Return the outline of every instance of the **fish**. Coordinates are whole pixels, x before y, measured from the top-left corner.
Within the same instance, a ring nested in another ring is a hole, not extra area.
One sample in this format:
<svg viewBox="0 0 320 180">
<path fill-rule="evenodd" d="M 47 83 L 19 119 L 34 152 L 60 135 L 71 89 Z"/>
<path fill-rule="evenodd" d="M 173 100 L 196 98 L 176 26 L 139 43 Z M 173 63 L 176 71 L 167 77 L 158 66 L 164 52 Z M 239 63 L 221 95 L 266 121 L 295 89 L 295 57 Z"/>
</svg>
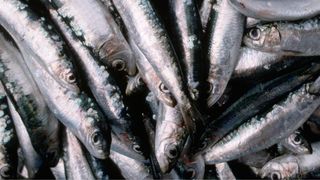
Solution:
<svg viewBox="0 0 320 180">
<path fill-rule="evenodd" d="M 319 158 L 320 142 L 316 142 L 311 144 L 313 150 L 312 154 L 295 155 L 287 154 L 273 159 L 267 163 L 265 165 L 260 171 L 261 177 L 268 177 L 272 179 L 283 179 L 296 178 L 300 178 L 307 174 L 308 173 L 316 170 L 320 168 Z"/>
<path fill-rule="evenodd" d="M 187 140 L 188 134 L 187 130 L 184 123 L 183 118 L 180 111 L 178 107 L 174 108 L 168 106 L 164 104 L 160 104 L 158 111 L 155 139 L 155 145 L 156 157 L 159 163 L 162 173 L 166 173 L 170 172 L 177 162 L 178 158 L 179 158 L 182 151 Z"/>
<path fill-rule="evenodd" d="M 207 24 L 210 20 L 211 16 L 210 16 L 213 6 L 216 2 L 216 0 L 204 0 L 199 9 L 199 11 L 201 22 L 202 28 L 204 32 L 207 28 Z"/>
<path fill-rule="evenodd" d="M 161 79 L 165 86 L 164 89 L 168 89 L 173 95 L 181 111 L 191 136 L 195 135 L 196 129 L 202 126 L 204 119 L 195 105 L 190 96 L 186 82 L 182 75 L 174 49 L 162 22 L 161 22 L 149 0 L 127 1 L 129 2 L 119 1 L 112 1 L 114 5 L 117 9 L 122 19 L 128 30 L 128 34 L 132 37 L 137 46 L 145 56 Z"/>
<path fill-rule="evenodd" d="M 170 0 L 166 2 L 168 4 L 168 8 L 166 12 L 168 13 L 168 32 L 180 63 L 181 68 L 188 85 L 191 97 L 195 101 L 199 104 L 200 96 L 203 85 L 204 79 L 204 68 L 203 66 L 204 62 L 202 56 L 202 45 L 201 41 L 202 33 L 201 22 L 199 12 L 195 0 L 173 1 Z"/>
<path fill-rule="evenodd" d="M 306 83 L 297 90 L 291 93 L 281 101 L 278 103 L 274 104 L 272 108 L 261 115 L 256 116 L 250 119 L 239 127 L 225 136 L 216 144 L 208 148 L 203 154 L 206 164 L 213 164 L 232 160 L 253 152 L 256 152 L 269 147 L 279 142 L 282 138 L 286 137 L 292 133 L 302 125 L 319 105 L 320 103 L 320 98 L 307 92 L 312 83 Z"/>
<path fill-rule="evenodd" d="M 35 83 L 30 73 L 26 67 L 20 64 L 23 60 L 23 58 L 19 50 L 15 47 L 14 42 L 12 42 L 3 35 L 5 34 L 0 34 L 0 80 L 8 96 L 20 115 L 30 136 L 33 147 L 42 157 L 48 165 L 55 166 L 59 158 L 60 149 L 59 146 L 59 134 L 60 124 L 59 122 L 50 111 L 45 101 Z"/>
<path fill-rule="evenodd" d="M 295 154 L 299 155 L 304 154 L 310 154 L 312 153 L 312 149 L 310 143 L 305 139 L 301 133 L 302 132 L 298 130 L 296 131 L 286 138 L 282 140 L 279 144 L 285 148 L 286 149 L 290 151 Z"/>
<path fill-rule="evenodd" d="M 50 11 L 51 16 L 54 21 L 59 27 L 63 33 L 65 38 L 68 42 L 70 47 L 74 50 L 77 55 L 77 60 L 82 71 L 85 75 L 85 79 L 89 87 L 99 106 L 102 110 L 105 116 L 107 117 L 106 120 L 110 125 L 112 130 L 119 138 L 123 142 L 130 148 L 137 147 L 133 149 L 135 150 L 142 149 L 142 141 L 138 136 L 133 133 L 133 123 L 132 118 L 127 110 L 127 106 L 124 102 L 124 98 L 120 89 L 112 75 L 109 73 L 108 68 L 99 62 L 100 61 L 94 57 L 86 47 L 82 45 L 80 41 L 73 36 L 71 31 L 68 27 L 54 10 Z M 141 150 L 139 153 L 143 153 Z"/>
<path fill-rule="evenodd" d="M 315 56 L 319 55 L 319 50 L 317 44 L 319 40 L 317 35 L 320 28 L 319 18 L 316 17 L 311 19 L 295 22 L 275 22 L 262 25 L 258 25 L 254 27 L 247 29 L 246 33 L 243 38 L 243 43 L 248 47 L 261 51 L 293 56 Z"/>
<path fill-rule="evenodd" d="M 56 179 L 66 179 L 65 172 L 64 162 L 63 162 L 62 158 L 60 158 L 56 166 L 51 168 L 50 168 L 53 174 Z"/>
<path fill-rule="evenodd" d="M 167 89 L 162 81 L 155 71 L 152 66 L 141 51 L 132 38 L 129 37 L 129 43 L 136 59 L 136 64 L 139 71 L 139 75 L 140 75 L 150 91 L 154 93 L 158 100 L 172 107 L 176 106 L 176 101 L 173 96 L 168 89 Z"/>
<path fill-rule="evenodd" d="M 239 0 L 228 0 L 233 7 L 246 16 L 267 21 L 292 21 L 311 18 L 315 16 L 320 14 L 320 6 L 318 1 L 316 0 L 301 1 L 297 0 Z"/>
<path fill-rule="evenodd" d="M 28 178 L 34 178 L 42 168 L 45 165 L 44 160 L 34 149 L 32 145 L 30 137 L 24 124 L 21 117 L 10 100 L 11 99 L 7 99 L 9 108 L 13 122 L 16 131 L 15 132 L 18 139 L 19 145 L 21 150 L 21 154 L 22 154 L 24 159 L 23 159 L 25 167 L 26 167 L 27 171 Z M 0 84 L 0 87 L 3 88 L 2 84 Z"/>
<path fill-rule="evenodd" d="M 189 158 L 190 157 L 183 156 L 186 154 L 184 153 L 183 153 L 184 155 L 180 157 L 180 158 L 175 168 L 175 171 L 176 169 L 178 175 L 183 179 L 202 179 L 204 178 L 205 170 L 205 162 L 202 156 L 197 156 Z"/>
<path fill-rule="evenodd" d="M 198 148 L 193 149 L 196 153 L 197 151 L 204 152 L 209 147 L 216 143 L 234 129 L 240 126 L 244 122 L 256 115 L 262 112 L 264 109 L 269 107 L 280 98 L 285 95 L 289 93 L 294 89 L 302 85 L 302 84 L 316 76 L 320 69 L 319 65 L 315 64 L 314 66 L 312 65 L 299 69 L 294 72 L 289 73 L 267 82 L 257 84 L 252 88 L 248 90 L 245 94 L 227 108 L 219 117 L 208 124 L 196 146 L 193 146 Z"/>
<path fill-rule="evenodd" d="M 217 171 L 218 179 L 223 180 L 235 180 L 236 178 L 232 171 L 227 162 L 225 162 L 216 164 L 215 165 Z"/>
<path fill-rule="evenodd" d="M 75 36 L 79 38 L 85 46 L 89 49 L 105 64 L 117 71 L 124 71 L 131 76 L 136 73 L 136 68 L 132 53 L 130 48 L 108 9 L 98 0 L 81 1 L 73 0 L 42 0 L 43 4 L 49 9 L 53 7 L 63 20 L 72 30 Z"/>
<path fill-rule="evenodd" d="M 146 90 L 145 84 L 143 79 L 142 78 L 140 73 L 139 73 L 134 76 L 135 77 L 130 77 L 128 80 L 127 86 L 125 92 L 126 95 L 129 96 L 139 92 L 142 92 Z"/>
<path fill-rule="evenodd" d="M 213 16 L 210 21 L 208 27 L 207 33 L 209 33 L 206 55 L 205 55 L 209 62 L 209 73 L 207 79 L 211 86 L 208 99 L 207 97 L 207 104 L 209 108 L 213 106 L 216 103 L 223 93 L 231 77 L 232 73 L 236 66 L 239 59 L 240 47 L 243 33 L 244 29 L 245 17 L 230 6 L 228 0 L 219 0 L 217 3 L 217 10 L 212 12 L 211 16 Z"/>
<path fill-rule="evenodd" d="M 23 56 L 24 60 L 21 64 L 26 64 L 34 79 L 49 108 L 54 115 L 58 119 L 71 130 L 94 156 L 102 159 L 107 158 L 110 144 L 110 129 L 106 123 L 104 117 L 98 108 L 97 104 L 82 91 L 77 84 L 77 79 L 74 72 L 74 68 L 70 57 L 66 51 L 64 43 L 59 35 L 54 31 L 53 26 L 44 17 L 40 17 L 35 14 L 29 6 L 21 1 L 13 0 L 1 0 L 0 15 L 0 23 L 12 37 L 18 46 L 20 51 Z M 23 28 L 28 26 L 33 28 Z"/>
<path fill-rule="evenodd" d="M 257 152 L 251 153 L 247 155 L 240 157 L 237 161 L 251 167 L 257 168 L 261 168 L 270 160 L 274 158 L 274 154 L 273 156 L 268 150 L 262 150 Z"/>
<path fill-rule="evenodd" d="M 66 129 L 65 130 L 63 136 L 63 160 L 66 171 L 65 170 L 66 174 L 65 174 L 67 179 L 86 179 L 91 180 L 96 179 L 93 173 L 85 156 L 85 152 L 83 151 L 82 146 L 78 139 L 74 136 L 70 130 Z"/>
<path fill-rule="evenodd" d="M 12 179 L 17 178 L 18 158 L 17 150 L 19 145 L 11 113 L 10 112 L 7 96 L 3 87 L 1 87 L 0 92 L 0 128 L 1 126 L 0 133 L 0 175 L 1 179 Z"/>
</svg>

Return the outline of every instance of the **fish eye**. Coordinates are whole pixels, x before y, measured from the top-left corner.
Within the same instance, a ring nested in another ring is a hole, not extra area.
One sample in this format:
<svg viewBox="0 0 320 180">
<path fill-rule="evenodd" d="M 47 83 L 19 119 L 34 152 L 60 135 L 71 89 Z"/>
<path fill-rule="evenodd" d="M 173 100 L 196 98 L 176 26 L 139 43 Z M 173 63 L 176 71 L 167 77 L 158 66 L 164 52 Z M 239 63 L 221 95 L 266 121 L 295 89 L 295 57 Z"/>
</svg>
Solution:
<svg viewBox="0 0 320 180">
<path fill-rule="evenodd" d="M 167 156 L 171 159 L 177 158 L 178 156 L 178 150 L 176 146 L 175 145 L 171 145 L 166 148 L 166 152 Z"/>
<path fill-rule="evenodd" d="M 120 71 L 123 71 L 125 68 L 125 62 L 121 59 L 117 59 L 112 62 L 112 68 L 113 66 L 116 70 Z"/>
<path fill-rule="evenodd" d="M 281 174 L 278 172 L 274 172 L 270 174 L 272 175 L 269 177 L 273 180 L 277 180 L 281 179 Z"/>
<path fill-rule="evenodd" d="M 185 173 L 186 180 L 187 179 L 191 179 L 195 177 L 196 176 L 196 172 L 195 169 L 191 168 L 188 168 Z"/>
<path fill-rule="evenodd" d="M 161 92 L 165 93 L 169 93 L 169 90 L 162 82 L 159 87 Z"/>
<path fill-rule="evenodd" d="M 0 171 L 1 177 L 5 178 L 9 178 L 10 176 L 10 170 L 9 165 L 6 165 L 2 167 Z"/>
<path fill-rule="evenodd" d="M 204 150 L 207 146 L 208 144 L 205 139 L 201 144 L 199 149 L 202 150 Z"/>
<path fill-rule="evenodd" d="M 140 153 L 142 153 L 141 147 L 137 144 L 133 144 L 132 148 L 135 152 Z"/>
<path fill-rule="evenodd" d="M 140 75 L 137 79 L 138 84 L 143 84 L 144 82 L 141 76 Z"/>
<path fill-rule="evenodd" d="M 74 75 L 73 74 L 69 74 L 67 77 L 67 81 L 71 83 L 74 83 L 75 81 L 76 80 Z"/>
<path fill-rule="evenodd" d="M 193 99 L 197 99 L 199 95 L 199 93 L 197 89 L 192 89 L 192 91 L 191 95 Z"/>
<path fill-rule="evenodd" d="M 258 40 L 260 38 L 261 32 L 259 28 L 252 28 L 249 32 L 249 34 L 250 38 L 254 40 Z"/>
<path fill-rule="evenodd" d="M 93 133 L 91 137 L 91 142 L 92 140 L 93 145 L 98 146 L 102 144 L 103 138 L 101 133 L 97 132 L 96 132 L 94 133 Z"/>
<path fill-rule="evenodd" d="M 296 134 L 295 134 L 293 138 L 293 143 L 296 145 L 300 145 L 302 142 L 302 140 L 300 136 Z"/>
<path fill-rule="evenodd" d="M 208 82 L 207 81 L 206 86 L 207 91 L 205 92 L 210 93 L 213 89 L 213 87 L 212 83 Z"/>
</svg>

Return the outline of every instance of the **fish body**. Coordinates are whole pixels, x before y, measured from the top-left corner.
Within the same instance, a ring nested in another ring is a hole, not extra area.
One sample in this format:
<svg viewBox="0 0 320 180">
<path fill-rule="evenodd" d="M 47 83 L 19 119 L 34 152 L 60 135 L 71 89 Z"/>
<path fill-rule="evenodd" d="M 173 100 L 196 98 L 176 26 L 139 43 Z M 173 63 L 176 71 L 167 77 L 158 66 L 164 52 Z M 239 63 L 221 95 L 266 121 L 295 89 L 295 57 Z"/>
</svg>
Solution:
<svg viewBox="0 0 320 180">
<path fill-rule="evenodd" d="M 11 1 L 6 0 L 2 0 L 0 10 L 0 23 L 10 34 L 17 44 L 23 56 L 24 60 L 21 64 L 25 63 L 32 75 L 51 112 L 66 126 L 73 132 L 94 156 L 102 159 L 107 157 L 110 141 L 110 131 L 101 112 L 97 107 L 96 103 L 83 92 L 79 90 L 71 59 L 66 51 L 64 43 L 59 35 L 54 31 L 53 26 L 42 17 L 37 16 L 27 5 L 20 1 L 15 0 Z"/>
<path fill-rule="evenodd" d="M 241 156 L 267 148 L 279 142 L 282 138 L 286 137 L 292 133 L 303 124 L 320 104 L 320 98 L 317 96 L 309 94 L 308 90 L 311 84 L 304 84 L 301 88 L 290 94 L 282 101 L 274 105 L 270 111 L 260 116 L 253 117 L 238 128 L 227 135 L 216 144 L 212 146 L 203 153 L 204 158 L 207 164 L 213 164 L 221 162 L 228 161 L 239 158 Z"/>
</svg>

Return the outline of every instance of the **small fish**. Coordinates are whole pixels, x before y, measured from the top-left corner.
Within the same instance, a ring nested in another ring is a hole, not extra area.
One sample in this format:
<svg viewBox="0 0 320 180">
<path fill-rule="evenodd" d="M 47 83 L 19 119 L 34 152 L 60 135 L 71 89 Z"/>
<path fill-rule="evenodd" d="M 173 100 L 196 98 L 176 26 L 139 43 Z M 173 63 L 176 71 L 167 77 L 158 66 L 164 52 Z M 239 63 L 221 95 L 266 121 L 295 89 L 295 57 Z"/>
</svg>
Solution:
<svg viewBox="0 0 320 180">
<path fill-rule="evenodd" d="M 64 42 L 54 29 L 52 24 L 43 17 L 40 18 L 28 5 L 20 1 L 14 0 L 0 0 L 0 23 L 9 33 L 15 41 L 25 60 L 19 64 L 26 64 L 34 79 L 49 108 L 54 115 L 58 119 L 71 130 L 94 156 L 102 159 L 107 158 L 110 141 L 110 131 L 102 114 L 94 101 L 85 94 L 78 86 L 76 77 L 74 73 L 74 68 L 71 62 L 71 58 L 66 51 Z M 24 28 L 29 26 L 33 28 Z"/>
<path fill-rule="evenodd" d="M 150 91 L 152 91 L 160 101 L 172 107 L 176 105 L 176 101 L 173 96 L 163 83 L 149 62 L 133 40 L 132 38 L 129 38 L 129 43 L 134 53 L 136 60 L 138 70 L 139 68 L 139 73 L 142 78 L 148 87 Z"/>
<path fill-rule="evenodd" d="M 130 75 L 134 75 L 136 71 L 135 63 L 130 48 L 117 25 L 113 19 L 111 14 L 107 8 L 98 0 L 86 0 L 82 1 L 74 0 L 42 0 L 43 4 L 49 9 L 53 7 L 59 15 L 69 26 L 73 31 L 74 35 L 78 37 L 86 47 L 87 47 L 108 66 L 119 71 L 126 71 Z"/>
<path fill-rule="evenodd" d="M 220 0 L 217 2 L 218 6 L 215 12 L 214 9 L 211 15 L 213 17 L 209 23 L 207 32 L 209 33 L 208 48 L 206 56 L 209 62 L 209 74 L 207 80 L 212 88 L 210 88 L 209 96 L 207 100 L 207 104 L 209 108 L 213 106 L 218 100 L 223 93 L 231 77 L 232 73 L 236 66 L 239 59 L 240 47 L 243 33 L 244 29 L 245 17 L 239 13 L 235 10 L 229 5 L 228 0 Z"/>
<path fill-rule="evenodd" d="M 261 168 L 270 160 L 274 158 L 274 157 L 270 152 L 266 150 L 261 150 L 263 151 L 260 151 L 248 154 L 248 155 L 243 156 L 238 159 L 238 161 L 248 166 L 256 168 Z"/>
<path fill-rule="evenodd" d="M 63 136 L 63 158 L 64 164 L 66 171 L 66 178 L 69 179 L 76 180 L 83 179 L 94 180 L 95 178 L 87 160 L 85 156 L 85 152 L 83 151 L 81 143 L 78 140 L 72 133 L 70 130 L 66 129 Z"/>
<path fill-rule="evenodd" d="M 201 5 L 199 12 L 202 26 L 203 31 L 205 31 L 207 29 L 207 25 L 210 20 L 211 16 L 210 16 L 213 6 L 216 2 L 216 0 L 204 0 L 202 4 Z"/>
<path fill-rule="evenodd" d="M 258 25 L 252 28 L 248 29 L 246 34 L 243 39 L 244 44 L 249 47 L 261 51 L 280 54 L 284 55 L 299 56 L 315 56 L 319 55 L 319 49 L 317 45 L 320 40 L 318 36 L 320 28 L 320 21 L 318 17 L 310 19 L 296 22 L 276 22 L 262 25 Z"/>
<path fill-rule="evenodd" d="M 16 108 L 24 123 L 30 136 L 33 147 L 43 158 L 48 165 L 53 166 L 57 164 L 59 157 L 59 134 L 60 124 L 59 122 L 50 111 L 44 100 L 31 75 L 27 68 L 22 64 L 23 58 L 20 52 L 10 40 L 4 37 L 4 34 L 0 34 L 0 79 L 10 100 Z"/>
<path fill-rule="evenodd" d="M 303 19 L 307 19 L 315 16 L 320 14 L 320 5 L 318 0 L 309 0 L 305 1 L 295 0 L 229 0 L 233 7 L 246 16 L 267 21 L 285 21 L 283 20 L 293 21 Z"/>
<path fill-rule="evenodd" d="M 156 156 L 159 163 L 161 169 L 163 173 L 168 173 L 173 168 L 177 161 L 180 156 L 181 152 L 182 152 L 188 136 L 187 130 L 184 124 L 182 116 L 178 108 L 173 108 L 168 106 L 164 104 L 160 104 L 160 106 L 158 110 L 155 144 Z"/>
<path fill-rule="evenodd" d="M 190 96 L 187 85 L 178 64 L 178 60 L 168 35 L 163 25 L 151 4 L 149 0 L 125 1 L 114 0 L 113 2 L 128 30 L 128 32 L 136 44 L 157 73 L 167 89 L 172 93 L 177 103 L 181 110 L 186 125 L 191 135 L 195 133 L 196 129 L 203 124 L 204 120 L 195 105 Z"/>
<path fill-rule="evenodd" d="M 311 144 L 313 150 L 312 154 L 298 155 L 297 156 L 291 155 L 284 155 L 271 160 L 261 169 L 261 176 L 263 177 L 267 177 L 273 179 L 282 179 L 301 178 L 301 176 L 305 175 L 310 172 L 320 169 L 320 142 L 316 142 Z"/>
<path fill-rule="evenodd" d="M 224 137 L 216 144 L 207 149 L 203 154 L 206 164 L 213 164 L 232 160 L 253 152 L 256 152 L 269 147 L 279 142 L 283 138 L 291 134 L 303 124 L 320 104 L 320 97 L 309 93 L 308 90 L 312 83 L 307 83 L 297 90 L 291 93 L 282 101 L 274 105 L 271 110 L 261 115 L 252 118 L 243 124 L 241 126 Z"/>
<path fill-rule="evenodd" d="M 245 121 L 263 111 L 264 109 L 269 107 L 280 98 L 290 92 L 312 78 L 320 69 L 320 64 L 312 65 L 300 69 L 285 75 L 279 77 L 273 80 L 258 84 L 252 88 L 231 105 L 215 120 L 210 123 L 206 128 L 203 134 L 198 142 L 200 143 L 199 147 L 201 152 L 205 151 L 205 149 L 215 144 L 228 133 L 239 126 Z"/>
<path fill-rule="evenodd" d="M 125 92 L 126 95 L 129 96 L 141 91 L 145 90 L 145 84 L 141 76 L 143 76 L 139 73 L 137 74 L 133 77 L 129 77 L 127 85 Z"/>
<path fill-rule="evenodd" d="M 282 146 L 293 153 L 298 155 L 305 154 L 310 154 L 312 153 L 312 149 L 310 143 L 305 139 L 301 133 L 302 132 L 298 130 L 286 138 L 284 139 L 280 142 L 280 146 Z"/>
<path fill-rule="evenodd" d="M 175 169 L 180 177 L 183 179 L 202 179 L 204 178 L 205 170 L 205 162 L 202 156 L 198 156 L 191 158 L 187 158 L 189 157 L 181 156 L 179 160 Z"/>
</svg>

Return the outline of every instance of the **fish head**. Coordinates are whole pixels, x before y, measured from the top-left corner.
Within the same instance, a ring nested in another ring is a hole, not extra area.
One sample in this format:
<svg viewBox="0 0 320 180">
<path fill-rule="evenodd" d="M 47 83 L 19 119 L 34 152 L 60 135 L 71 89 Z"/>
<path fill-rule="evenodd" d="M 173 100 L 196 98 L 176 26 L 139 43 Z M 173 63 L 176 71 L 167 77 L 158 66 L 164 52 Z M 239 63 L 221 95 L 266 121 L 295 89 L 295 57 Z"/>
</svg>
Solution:
<svg viewBox="0 0 320 180">
<path fill-rule="evenodd" d="M 160 168 L 163 173 L 168 173 L 174 166 L 178 159 L 181 152 L 181 148 L 180 148 L 178 143 L 173 140 L 166 140 L 165 142 L 164 140 L 156 150 L 156 157 L 158 161 Z"/>
<path fill-rule="evenodd" d="M 245 35 L 243 39 L 243 41 L 245 45 L 254 49 L 258 49 L 266 51 L 274 51 L 278 49 L 280 49 L 281 37 L 281 36 L 280 32 L 275 25 L 265 25 L 261 26 L 257 26 L 249 29 L 247 33 Z"/>
<path fill-rule="evenodd" d="M 291 145 L 294 150 L 294 153 L 299 154 L 310 154 L 312 153 L 312 149 L 310 144 L 302 135 L 300 131 L 295 131 L 294 133 L 290 135 L 287 139 L 288 143 Z"/>
<path fill-rule="evenodd" d="M 66 57 L 64 57 L 59 60 L 52 63 L 49 67 L 49 69 L 53 75 L 54 78 L 63 86 L 74 91 L 78 92 L 80 91 L 77 85 L 77 82 L 73 66 L 70 62 L 61 60 Z"/>
<path fill-rule="evenodd" d="M 285 155 L 287 156 L 282 156 L 274 159 L 268 162 L 261 170 L 261 176 L 264 177 L 262 178 L 267 177 L 271 179 L 283 179 L 292 177 L 296 177 L 299 173 L 299 167 L 298 160 L 295 156 L 289 155 Z"/>
<path fill-rule="evenodd" d="M 104 43 L 99 49 L 99 55 L 102 61 L 107 65 L 113 69 L 120 72 L 124 71 L 130 76 L 134 76 L 137 72 L 137 70 L 135 60 L 130 48 L 127 43 L 121 43 L 117 40 L 115 39 Z"/>
<path fill-rule="evenodd" d="M 183 177 L 183 179 L 203 179 L 205 171 L 205 162 L 201 154 L 197 156 L 192 157 L 194 158 L 189 159 L 189 158 L 185 156 L 180 159 L 177 165 L 178 168 Z"/>
<path fill-rule="evenodd" d="M 159 90 L 157 94 L 158 94 L 158 96 L 159 100 L 166 104 L 167 105 L 171 107 L 174 107 L 177 103 L 175 99 L 167 87 L 161 82 L 158 87 L 158 91 Z"/>
<path fill-rule="evenodd" d="M 14 174 L 16 174 L 15 169 L 14 171 L 14 167 L 12 167 L 12 165 L 5 163 L 1 165 L 0 168 L 0 174 L 1 178 L 0 179 L 6 179 L 15 177 Z"/>
<path fill-rule="evenodd" d="M 136 92 L 141 90 L 144 84 L 144 80 L 142 78 L 140 74 L 138 74 L 134 77 L 129 77 L 128 84 L 127 82 L 126 92 L 125 90 L 126 95 L 130 95 Z"/>
</svg>

